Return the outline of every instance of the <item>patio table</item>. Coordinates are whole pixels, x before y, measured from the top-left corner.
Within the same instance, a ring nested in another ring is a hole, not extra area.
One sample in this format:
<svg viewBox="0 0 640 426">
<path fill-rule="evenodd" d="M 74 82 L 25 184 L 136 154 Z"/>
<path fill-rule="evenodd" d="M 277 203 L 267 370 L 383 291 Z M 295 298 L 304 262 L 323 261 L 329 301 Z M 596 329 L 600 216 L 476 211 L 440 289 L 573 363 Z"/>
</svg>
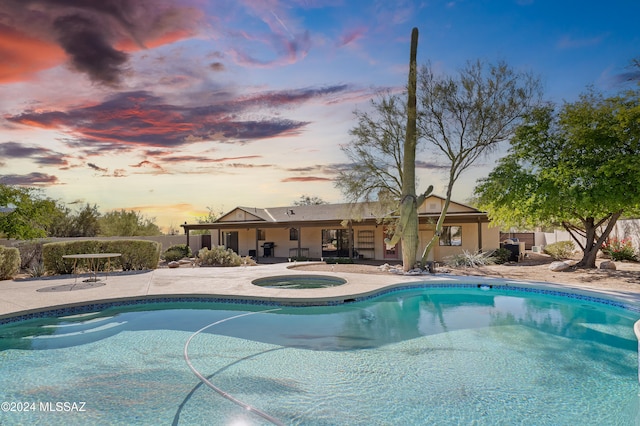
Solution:
<svg viewBox="0 0 640 426">
<path fill-rule="evenodd" d="M 96 282 L 100 280 L 97 277 L 97 272 L 98 262 L 96 262 L 96 259 L 102 259 L 106 258 L 108 263 L 107 271 L 105 273 L 105 281 L 107 280 L 108 272 L 110 269 L 110 262 L 111 258 L 120 257 L 122 253 L 89 253 L 85 254 L 79 254 L 63 255 L 62 257 L 66 259 L 73 259 L 74 261 L 73 270 L 77 280 L 76 268 L 78 259 L 85 259 L 89 261 L 89 267 L 90 271 L 93 275 L 93 278 L 89 278 L 83 282 Z"/>
</svg>

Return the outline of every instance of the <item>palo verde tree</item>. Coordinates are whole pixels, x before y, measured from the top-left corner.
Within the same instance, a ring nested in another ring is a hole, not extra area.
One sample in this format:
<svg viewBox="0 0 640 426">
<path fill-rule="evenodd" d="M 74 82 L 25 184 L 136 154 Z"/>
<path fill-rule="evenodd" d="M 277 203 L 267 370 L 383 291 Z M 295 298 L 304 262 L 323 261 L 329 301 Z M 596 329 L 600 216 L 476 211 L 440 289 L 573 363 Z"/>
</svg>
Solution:
<svg viewBox="0 0 640 426">
<path fill-rule="evenodd" d="M 352 138 L 352 142 L 340 148 L 352 162 L 349 166 L 339 172 L 335 184 L 341 191 L 350 203 L 377 201 L 383 202 L 382 211 L 397 211 L 397 204 L 401 197 L 403 176 L 402 171 L 406 119 L 405 108 L 402 104 L 403 100 L 400 96 L 386 93 L 379 95 L 377 99 L 371 101 L 371 112 L 354 111 L 358 124 L 349 131 Z"/>
<path fill-rule="evenodd" d="M 621 216 L 640 213 L 640 90 L 631 90 L 609 98 L 590 90 L 573 103 L 565 103 L 559 110 L 552 106 L 540 107 L 527 116 L 526 122 L 517 129 L 508 153 L 488 177 L 480 180 L 475 190 L 480 207 L 487 210 L 492 220 L 506 226 L 523 224 L 560 226 L 567 230 L 584 253 L 577 267 L 594 268 L 598 251 Z"/>
<path fill-rule="evenodd" d="M 444 159 L 443 165 L 448 169 L 448 178 L 445 201 L 440 215 L 435 226 L 434 236 L 427 244 L 422 254 L 421 263 L 425 265 L 431 250 L 439 239 L 450 203 L 453 189 L 459 177 L 481 157 L 494 151 L 498 144 L 509 139 L 525 114 L 539 103 L 542 91 L 539 79 L 527 72 L 518 72 L 503 62 L 488 65 L 478 61 L 470 62 L 455 76 L 437 76 L 429 65 L 422 68 L 420 76 L 420 101 L 422 109 L 419 121 L 422 136 L 431 150 L 426 150 L 430 154 Z"/>
<path fill-rule="evenodd" d="M 294 201 L 293 205 L 297 206 L 318 205 L 329 204 L 321 198 L 317 196 L 311 196 L 304 194 L 300 196 L 299 200 Z"/>
</svg>

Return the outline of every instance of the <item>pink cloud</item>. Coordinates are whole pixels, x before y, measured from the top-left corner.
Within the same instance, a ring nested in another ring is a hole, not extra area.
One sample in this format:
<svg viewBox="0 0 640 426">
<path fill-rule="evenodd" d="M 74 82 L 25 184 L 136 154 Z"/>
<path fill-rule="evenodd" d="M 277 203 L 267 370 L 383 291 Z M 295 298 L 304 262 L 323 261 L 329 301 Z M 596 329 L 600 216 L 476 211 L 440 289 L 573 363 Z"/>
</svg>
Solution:
<svg viewBox="0 0 640 426">
<path fill-rule="evenodd" d="M 360 27 L 349 31 L 342 35 L 339 40 L 338 45 L 340 47 L 345 46 L 362 38 L 366 32 L 367 29 L 364 27 Z"/>
</svg>

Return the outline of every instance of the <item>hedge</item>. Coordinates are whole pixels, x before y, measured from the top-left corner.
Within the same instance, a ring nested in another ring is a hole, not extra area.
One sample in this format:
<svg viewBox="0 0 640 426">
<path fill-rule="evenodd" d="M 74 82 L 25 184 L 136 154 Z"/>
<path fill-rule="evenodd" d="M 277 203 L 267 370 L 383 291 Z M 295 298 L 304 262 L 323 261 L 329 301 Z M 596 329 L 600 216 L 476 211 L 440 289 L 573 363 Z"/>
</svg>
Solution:
<svg viewBox="0 0 640 426">
<path fill-rule="evenodd" d="M 43 259 L 45 271 L 51 274 L 73 274 L 74 259 L 63 259 L 63 255 L 98 253 L 121 253 L 120 257 L 111 258 L 110 262 L 113 269 L 122 269 L 123 271 L 156 269 L 160 258 L 161 244 L 153 241 L 139 240 L 84 240 L 76 241 L 49 243 L 43 245 Z M 99 270 L 104 270 L 107 264 L 108 259 L 95 259 Z M 88 261 L 80 258 L 77 262 L 77 268 L 88 268 Z"/>
<path fill-rule="evenodd" d="M 20 257 L 18 248 L 0 246 L 0 280 L 7 280 L 12 279 L 19 272 L 20 264 Z"/>
</svg>

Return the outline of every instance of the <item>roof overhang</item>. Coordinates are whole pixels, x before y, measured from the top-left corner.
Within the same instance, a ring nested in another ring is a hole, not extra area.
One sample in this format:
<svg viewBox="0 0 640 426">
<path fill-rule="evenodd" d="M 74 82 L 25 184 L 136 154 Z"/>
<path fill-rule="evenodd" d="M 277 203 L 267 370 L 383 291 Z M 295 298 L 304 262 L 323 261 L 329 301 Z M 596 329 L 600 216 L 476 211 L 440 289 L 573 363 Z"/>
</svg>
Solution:
<svg viewBox="0 0 640 426">
<path fill-rule="evenodd" d="M 312 227 L 320 227 L 343 228 L 344 220 L 310 220 L 298 221 L 293 220 L 289 221 L 279 221 L 275 222 L 259 221 L 232 221 L 205 223 L 189 224 L 187 223 L 179 225 L 187 231 L 193 230 L 232 229 L 239 229 L 243 228 L 250 229 L 285 228 Z M 448 213 L 445 218 L 444 224 L 457 223 L 488 223 L 489 219 L 485 213 L 476 213 L 462 212 L 460 213 Z M 380 224 L 376 218 L 366 218 L 357 221 L 353 220 L 349 222 L 351 226 L 355 227 L 362 226 L 370 226 Z M 424 224 L 435 223 L 439 217 L 439 213 L 432 214 L 423 214 L 419 215 L 419 223 Z"/>
</svg>

